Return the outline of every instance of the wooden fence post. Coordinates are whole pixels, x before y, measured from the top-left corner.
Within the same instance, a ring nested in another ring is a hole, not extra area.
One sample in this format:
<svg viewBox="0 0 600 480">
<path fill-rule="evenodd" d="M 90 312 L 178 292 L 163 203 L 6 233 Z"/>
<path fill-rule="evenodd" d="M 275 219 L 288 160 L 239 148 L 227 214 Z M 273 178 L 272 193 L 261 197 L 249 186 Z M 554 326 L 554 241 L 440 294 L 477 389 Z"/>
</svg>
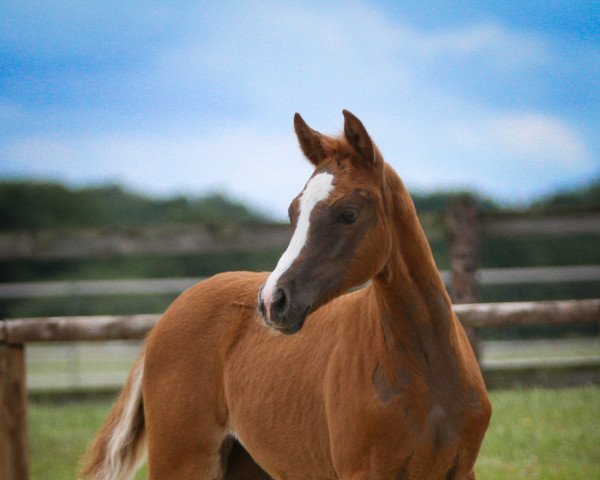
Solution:
<svg viewBox="0 0 600 480">
<path fill-rule="evenodd" d="M 446 218 L 446 228 L 449 250 L 451 277 L 450 295 L 454 304 L 475 303 L 479 302 L 479 288 L 477 280 L 477 271 L 479 264 L 479 234 L 480 230 L 479 215 L 475 200 L 471 195 L 467 194 L 456 199 L 448 208 Z M 477 329 L 465 327 L 466 332 L 476 355 L 479 360 L 479 341 Z"/>
<path fill-rule="evenodd" d="M 24 354 L 25 350 L 24 344 L 12 344 L 0 343 L 0 480 L 27 480 L 29 476 L 29 461 L 27 419 L 27 398 Z"/>
</svg>

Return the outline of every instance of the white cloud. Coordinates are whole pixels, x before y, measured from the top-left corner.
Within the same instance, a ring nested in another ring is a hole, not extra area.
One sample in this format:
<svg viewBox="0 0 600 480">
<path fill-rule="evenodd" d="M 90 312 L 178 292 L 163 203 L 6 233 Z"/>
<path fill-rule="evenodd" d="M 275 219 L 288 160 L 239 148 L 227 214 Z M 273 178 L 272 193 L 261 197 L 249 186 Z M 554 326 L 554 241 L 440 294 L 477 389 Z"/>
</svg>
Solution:
<svg viewBox="0 0 600 480">
<path fill-rule="evenodd" d="M 203 20 L 204 34 L 163 50 L 156 60 L 157 75 L 192 86 L 204 78 L 234 92 L 262 113 L 310 104 L 315 110 L 332 105 L 337 110 L 351 103 L 360 108 L 367 108 L 375 102 L 385 104 L 414 97 L 424 97 L 432 86 L 431 69 L 447 70 L 447 62 L 474 61 L 478 64 L 498 70 L 527 70 L 548 60 L 550 56 L 548 45 L 541 39 L 531 35 L 511 30 L 499 24 L 491 22 L 428 31 L 416 29 L 405 22 L 387 17 L 380 9 L 362 2 L 315 6 L 277 2 L 267 2 L 258 4 L 248 4 L 236 9 L 212 10 Z"/>
<path fill-rule="evenodd" d="M 210 21 L 206 22 L 207 35 L 165 50 L 157 61 L 157 70 L 192 85 L 200 78 L 206 78 L 239 94 L 258 112 L 271 112 L 306 105 L 323 106 L 323 102 L 337 105 L 336 111 L 341 109 L 350 98 L 356 98 L 362 93 L 369 98 L 385 96 L 402 87 L 411 71 L 394 58 L 396 50 L 396 34 L 393 27 L 378 11 L 358 3 L 335 9 L 277 2 L 258 4 L 248 4 L 238 9 L 211 12 Z"/>
<path fill-rule="evenodd" d="M 482 22 L 451 30 L 432 32 L 423 35 L 415 32 L 414 37 L 419 40 L 413 43 L 420 52 L 431 55 L 446 55 L 450 54 L 468 57 L 476 56 L 481 61 L 486 61 L 499 67 L 529 67 L 547 62 L 551 56 L 548 45 L 542 39 L 521 32 L 511 31 L 499 24 L 488 22 Z"/>
<path fill-rule="evenodd" d="M 468 124 L 464 123 L 454 126 L 452 134 L 457 142 L 462 146 L 472 151 L 489 152 L 501 152 L 507 156 L 517 157 L 525 163 L 535 163 L 546 167 L 553 166 L 566 169 L 588 167 L 592 164 L 591 156 L 584 142 L 576 130 L 565 122 L 555 117 L 537 113 L 515 113 L 511 114 L 498 114 Z"/>
</svg>

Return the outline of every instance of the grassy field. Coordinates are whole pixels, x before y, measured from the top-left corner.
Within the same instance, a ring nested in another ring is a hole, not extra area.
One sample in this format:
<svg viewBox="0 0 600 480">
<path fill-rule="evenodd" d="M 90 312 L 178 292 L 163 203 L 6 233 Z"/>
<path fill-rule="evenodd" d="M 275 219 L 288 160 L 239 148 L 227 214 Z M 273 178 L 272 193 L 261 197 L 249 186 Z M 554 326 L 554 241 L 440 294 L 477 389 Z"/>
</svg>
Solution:
<svg viewBox="0 0 600 480">
<path fill-rule="evenodd" d="M 479 480 L 587 480 L 600 477 L 600 387 L 548 390 L 496 391 L 491 393 L 494 410 L 493 419 L 480 455 L 477 468 Z M 29 411 L 32 466 L 32 479 L 68 480 L 75 478 L 78 461 L 95 430 L 102 422 L 110 407 L 110 400 L 59 403 L 31 402 Z"/>
<path fill-rule="evenodd" d="M 477 466 L 478 480 L 563 480 L 568 480 L 600 478 L 600 451 L 598 447 L 600 440 L 600 387 L 575 389 L 549 390 L 496 391 L 491 393 L 494 410 L 492 421 L 481 452 Z"/>
</svg>

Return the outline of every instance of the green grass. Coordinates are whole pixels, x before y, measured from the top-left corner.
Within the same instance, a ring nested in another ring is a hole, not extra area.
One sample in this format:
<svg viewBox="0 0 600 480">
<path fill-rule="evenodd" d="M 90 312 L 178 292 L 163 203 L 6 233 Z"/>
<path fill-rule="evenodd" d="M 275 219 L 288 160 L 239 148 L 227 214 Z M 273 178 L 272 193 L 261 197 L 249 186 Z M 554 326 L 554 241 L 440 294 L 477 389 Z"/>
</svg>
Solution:
<svg viewBox="0 0 600 480">
<path fill-rule="evenodd" d="M 29 409 L 29 430 L 31 457 L 31 479 L 71 480 L 76 478 L 80 467 L 80 460 L 93 437 L 95 432 L 104 421 L 108 414 L 112 404 L 111 400 L 101 400 L 69 401 L 62 403 L 46 402 L 30 402 Z M 144 479 L 145 468 L 135 478 Z"/>
<path fill-rule="evenodd" d="M 491 393 L 494 410 L 493 418 L 480 455 L 477 468 L 478 480 L 585 480 L 600 477 L 600 387 L 550 390 L 496 391 Z M 46 479 L 63 480 L 75 478 L 78 462 L 87 445 L 109 411 L 110 400 L 59 403 L 31 402 L 29 412 L 32 467 L 32 479 Z"/>
<path fill-rule="evenodd" d="M 600 387 L 574 389 L 552 390 L 498 391 L 491 394 L 494 411 L 491 423 L 477 465 L 478 479 L 483 480 L 563 480 L 587 480 L 600 477 Z"/>
<path fill-rule="evenodd" d="M 111 401 L 95 401 L 69 402 L 61 404 L 29 402 L 29 431 L 31 455 L 31 479 L 52 479 L 59 480 L 74 479 L 78 470 L 78 461 L 92 437 L 95 430 L 102 424 L 110 409 Z"/>
</svg>

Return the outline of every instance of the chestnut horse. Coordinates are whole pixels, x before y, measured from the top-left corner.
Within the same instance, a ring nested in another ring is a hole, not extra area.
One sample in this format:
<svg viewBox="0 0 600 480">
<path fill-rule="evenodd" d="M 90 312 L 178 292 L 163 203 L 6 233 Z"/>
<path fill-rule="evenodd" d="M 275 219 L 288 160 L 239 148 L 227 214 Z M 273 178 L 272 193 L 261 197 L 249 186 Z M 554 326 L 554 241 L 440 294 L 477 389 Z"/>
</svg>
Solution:
<svg viewBox="0 0 600 480">
<path fill-rule="evenodd" d="M 293 121 L 302 151 L 316 168 L 301 194 L 292 201 L 289 211 L 294 236 L 272 273 L 231 272 L 217 275 L 187 290 L 173 303 L 153 329 L 119 399 L 89 451 L 83 476 L 96 479 L 129 479 L 147 447 L 149 477 L 153 480 L 272 479 L 413 480 L 475 479 L 474 464 L 492 412 L 479 368 L 462 326 L 457 320 L 408 192 L 394 170 L 386 163 L 361 122 L 346 110 L 344 132 L 338 139 L 313 131 L 297 113 Z M 370 280 L 368 287 L 346 293 Z"/>
</svg>

